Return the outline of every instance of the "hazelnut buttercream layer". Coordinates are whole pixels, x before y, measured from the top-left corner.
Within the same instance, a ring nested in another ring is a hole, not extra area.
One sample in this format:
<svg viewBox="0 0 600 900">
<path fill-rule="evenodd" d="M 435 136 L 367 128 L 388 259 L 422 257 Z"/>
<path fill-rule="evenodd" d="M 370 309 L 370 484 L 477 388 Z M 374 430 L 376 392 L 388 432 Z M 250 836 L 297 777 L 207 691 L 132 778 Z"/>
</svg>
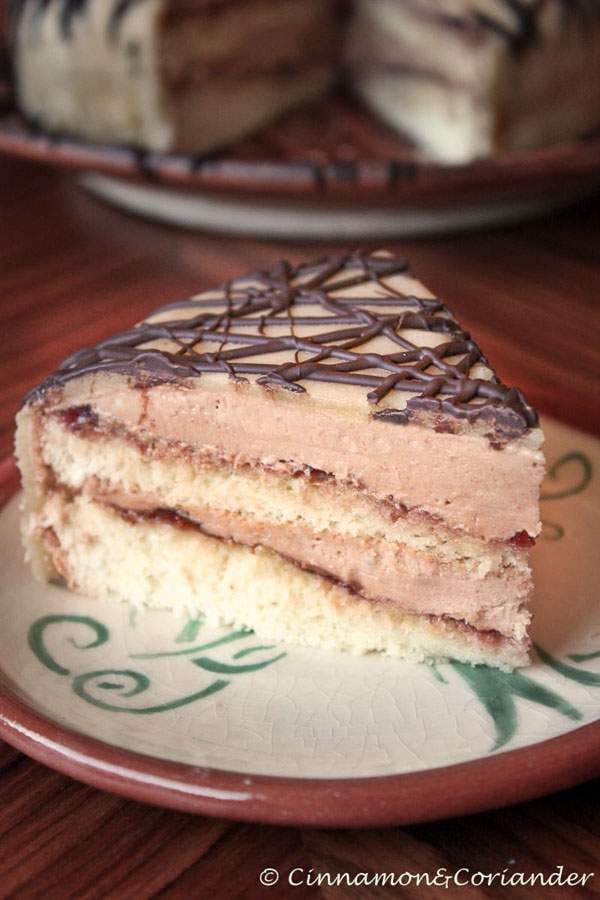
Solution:
<svg viewBox="0 0 600 900">
<path fill-rule="evenodd" d="M 67 383 L 58 400 L 58 408 L 78 414 L 91 398 L 94 411 L 105 423 L 122 422 L 129 432 L 142 438 L 153 434 L 167 441 L 210 451 L 231 460 L 243 459 L 269 466 L 283 460 L 330 474 L 338 482 L 356 486 L 375 497 L 432 515 L 450 527 L 486 539 L 508 540 L 522 530 L 535 537 L 539 530 L 537 495 L 543 471 L 542 457 L 538 449 L 539 432 L 509 443 L 500 451 L 493 447 L 488 437 L 473 429 L 459 438 L 455 435 L 417 424 L 396 424 L 365 417 L 351 403 L 353 391 L 342 406 L 334 403 L 331 395 L 337 393 L 327 385 L 317 385 L 314 394 L 323 393 L 321 398 L 292 394 L 276 387 L 268 389 L 207 376 L 200 391 L 194 382 L 148 386 L 131 385 L 124 377 L 102 373 Z M 48 411 L 55 408 L 49 397 Z"/>
<path fill-rule="evenodd" d="M 250 621 L 257 632 L 267 638 L 354 653 L 377 652 L 417 662 L 451 657 L 475 664 L 487 664 L 509 669 L 527 663 L 527 642 L 508 639 L 494 631 L 482 631 L 446 616 L 415 615 L 402 611 L 393 605 L 369 601 L 332 579 L 303 568 L 263 546 L 251 548 L 206 535 L 196 528 L 179 528 L 160 519 L 145 521 L 78 497 L 69 500 L 56 492 L 47 505 L 41 541 L 54 561 L 55 569 L 73 590 L 108 600 L 126 599 L 135 607 L 167 607 L 196 617 L 201 611 L 209 623 L 245 627 Z"/>
<path fill-rule="evenodd" d="M 25 486 L 24 534 L 38 576 L 64 575 L 72 586 L 131 599 L 119 583 L 93 587 L 84 549 L 75 551 L 68 521 L 119 521 L 134 544 L 153 530 L 186 532 L 187 548 L 220 546 L 239 555 L 263 549 L 304 573 L 313 592 L 330 583 L 344 593 L 339 628 L 347 628 L 350 604 L 396 611 L 398 615 L 450 622 L 473 643 L 481 636 L 480 656 L 458 657 L 481 663 L 492 634 L 497 636 L 492 662 L 509 668 L 526 660 L 531 580 L 526 553 L 539 530 L 538 493 L 544 467 L 537 416 L 520 392 L 501 384 L 482 352 L 441 301 L 410 275 L 405 262 L 383 254 L 355 253 L 297 267 L 286 264 L 236 280 L 203 295 L 163 307 L 134 328 L 75 354 L 28 396 L 19 416 L 17 449 Z M 440 658 L 429 637 L 410 658 Z M 372 648 L 391 652 L 382 633 Z M 498 660 L 498 641 L 514 655 Z M 246 625 L 255 626 L 249 604 Z"/>
</svg>

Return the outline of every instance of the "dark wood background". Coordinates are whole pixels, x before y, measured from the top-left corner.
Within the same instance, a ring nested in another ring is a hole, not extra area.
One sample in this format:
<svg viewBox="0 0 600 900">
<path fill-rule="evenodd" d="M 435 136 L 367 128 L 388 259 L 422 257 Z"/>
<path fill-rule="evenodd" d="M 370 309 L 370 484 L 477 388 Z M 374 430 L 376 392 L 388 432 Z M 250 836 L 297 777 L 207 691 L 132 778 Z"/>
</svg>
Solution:
<svg viewBox="0 0 600 900">
<path fill-rule="evenodd" d="M 228 897 L 377 897 L 387 892 L 370 888 L 288 888 L 284 877 L 295 865 L 318 871 L 433 871 L 444 865 L 450 873 L 464 865 L 480 871 L 500 871 L 506 866 L 526 872 L 551 872 L 558 863 L 573 871 L 599 873 L 585 889 L 460 889 L 398 888 L 387 893 L 406 898 L 600 896 L 600 785 L 594 783 L 507 810 L 411 828 L 324 832 L 237 824 L 184 815 L 129 802 L 70 781 L 0 744 L 0 896 L 59 898 Z M 332 248 L 208 237 L 138 221 L 110 209 L 82 193 L 71 178 L 34 165 L 0 159 L 0 456 L 11 452 L 14 416 L 22 395 L 70 351 L 139 320 L 150 308 L 284 256 L 296 262 Z M 417 274 L 448 302 L 483 345 L 504 379 L 523 387 L 539 409 L 581 428 L 599 433 L 598 380 L 600 366 L 600 204 L 597 200 L 537 223 L 476 234 L 402 241 L 389 246 L 409 257 Z M 257 875 L 267 866 L 279 868 L 283 877 L 278 887 L 260 888 Z"/>
</svg>

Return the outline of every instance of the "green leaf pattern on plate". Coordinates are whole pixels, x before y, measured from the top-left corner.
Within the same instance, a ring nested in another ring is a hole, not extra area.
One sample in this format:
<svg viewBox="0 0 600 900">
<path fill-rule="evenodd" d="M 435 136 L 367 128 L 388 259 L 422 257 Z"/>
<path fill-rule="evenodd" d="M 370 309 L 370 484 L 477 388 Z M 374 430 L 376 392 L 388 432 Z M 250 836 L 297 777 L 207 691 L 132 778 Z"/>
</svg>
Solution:
<svg viewBox="0 0 600 900">
<path fill-rule="evenodd" d="M 518 720 L 515 697 L 521 697 L 552 709 L 573 720 L 582 719 L 582 714 L 566 700 L 520 671 L 506 672 L 484 666 L 472 666 L 454 661 L 450 664 L 473 690 L 493 720 L 496 732 L 495 740 L 491 750 L 496 750 L 508 743 L 516 732 Z"/>
</svg>

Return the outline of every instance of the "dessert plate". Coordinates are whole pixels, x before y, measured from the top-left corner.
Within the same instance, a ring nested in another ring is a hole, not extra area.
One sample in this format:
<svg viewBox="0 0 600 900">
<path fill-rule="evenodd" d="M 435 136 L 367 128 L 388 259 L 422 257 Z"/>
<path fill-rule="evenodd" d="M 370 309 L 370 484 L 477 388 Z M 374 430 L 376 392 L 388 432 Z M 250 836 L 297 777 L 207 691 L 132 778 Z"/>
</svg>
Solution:
<svg viewBox="0 0 600 900">
<path fill-rule="evenodd" d="M 231 629 L 209 630 L 200 619 L 182 620 L 161 611 L 134 614 L 125 604 L 108 604 L 34 582 L 24 564 L 18 536 L 17 476 L 12 461 L 4 462 L 1 482 L 5 503 L 0 519 L 0 635 L 0 736 L 29 755 L 73 777 L 131 798 L 197 813 L 284 824 L 330 826 L 369 826 L 415 822 L 478 811 L 538 796 L 600 774 L 600 609 L 596 599 L 600 568 L 595 543 L 600 525 L 600 441 L 552 421 L 545 421 L 549 469 L 541 508 L 545 527 L 534 552 L 536 591 L 533 665 L 514 673 L 450 663 L 432 666 L 403 663 L 378 656 L 356 657 L 276 644 L 256 633 Z"/>
<path fill-rule="evenodd" d="M 536 216 L 572 202 L 600 188 L 600 137 L 532 151 L 507 154 L 465 166 L 446 166 L 425 162 L 411 143 L 392 133 L 349 98 L 334 97 L 315 108 L 297 111 L 249 139 L 217 155 L 201 158 L 161 155 L 110 146 L 93 145 L 62 137 L 49 137 L 32 128 L 7 102 L 0 118 L 0 152 L 81 171 L 80 181 L 87 189 L 106 200 L 139 215 L 189 227 L 288 239 L 366 239 L 480 227 Z"/>
</svg>

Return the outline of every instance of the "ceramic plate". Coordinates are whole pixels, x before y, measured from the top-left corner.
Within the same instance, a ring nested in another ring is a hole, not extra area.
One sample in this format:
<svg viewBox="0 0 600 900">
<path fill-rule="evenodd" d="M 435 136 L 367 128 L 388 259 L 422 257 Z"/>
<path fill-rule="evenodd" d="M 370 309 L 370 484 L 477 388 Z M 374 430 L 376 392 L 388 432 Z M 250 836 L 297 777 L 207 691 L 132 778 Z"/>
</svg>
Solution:
<svg viewBox="0 0 600 900">
<path fill-rule="evenodd" d="M 241 630 L 211 630 L 199 619 L 181 620 L 166 612 L 135 613 L 124 604 L 107 604 L 34 582 L 23 563 L 18 536 L 18 501 L 14 465 L 5 463 L 3 483 L 7 500 L 0 517 L 0 635 L 0 733 L 8 741 L 38 759 L 74 777 L 130 797 L 194 812 L 278 823 L 349 826 L 406 823 L 470 812 L 521 800 L 576 783 L 600 771 L 600 609 L 596 598 L 600 572 L 597 544 L 600 522 L 599 441 L 561 425 L 546 421 L 548 473 L 543 495 L 544 530 L 534 550 L 536 585 L 534 640 L 537 648 L 531 668 L 510 674 L 451 663 L 435 666 L 408 664 L 374 655 L 357 657 L 276 644 L 259 634 Z"/>
<path fill-rule="evenodd" d="M 600 189 L 600 137 L 524 152 L 505 154 L 464 166 L 446 166 L 425 162 L 413 144 L 388 130 L 355 102 L 344 97 L 333 97 L 314 108 L 298 111 L 221 153 L 199 158 L 143 153 L 131 149 L 90 144 L 58 136 L 46 136 L 30 126 L 8 105 L 0 118 L 0 152 L 86 172 L 84 185 L 103 199 L 143 216 L 195 228 L 289 239 L 366 239 L 479 227 L 540 215 Z"/>
</svg>

